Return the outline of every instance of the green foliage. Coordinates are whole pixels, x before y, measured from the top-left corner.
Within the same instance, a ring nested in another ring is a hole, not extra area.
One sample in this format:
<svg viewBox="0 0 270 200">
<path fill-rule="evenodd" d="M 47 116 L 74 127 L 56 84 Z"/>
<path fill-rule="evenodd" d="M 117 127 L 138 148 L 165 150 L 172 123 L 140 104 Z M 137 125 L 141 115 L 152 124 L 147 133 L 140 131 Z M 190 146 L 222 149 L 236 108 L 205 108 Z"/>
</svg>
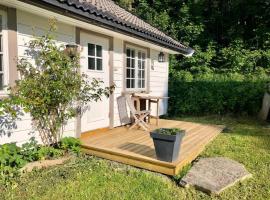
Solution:
<svg viewBox="0 0 270 200">
<path fill-rule="evenodd" d="M 72 137 L 65 137 L 61 139 L 60 143 L 60 147 L 61 149 L 71 151 L 75 153 L 79 153 L 81 149 L 80 148 L 81 143 L 80 139 Z"/>
<path fill-rule="evenodd" d="M 39 145 L 35 139 L 31 138 L 29 142 L 23 144 L 22 147 L 19 147 L 14 143 L 5 144 L 0 146 L 0 183 L 7 185 L 12 184 L 14 178 L 18 177 L 19 173 L 19 169 L 25 165 L 26 163 L 40 160 L 49 159 L 53 159 L 64 155 L 70 151 L 77 153 L 80 151 L 79 145 L 80 147 L 80 141 L 77 139 L 69 137 L 71 138 L 65 138 L 61 141 L 61 145 L 57 146 L 43 146 Z"/>
<path fill-rule="evenodd" d="M 21 167 L 26 163 L 24 159 L 23 160 L 23 155 L 20 154 L 21 148 L 17 147 L 15 143 L 10 143 L 8 144 L 4 144 L 0 146 L 0 164 L 1 168 L 7 166 L 9 166 L 15 168 Z"/>
<path fill-rule="evenodd" d="M 183 43 L 192 47 L 196 50 L 193 56 L 188 58 L 178 55 L 170 57 L 170 82 L 169 86 L 170 94 L 170 114 L 195 114 L 214 113 L 239 113 L 256 114 L 261 104 L 261 99 L 265 91 L 265 77 L 269 77 L 270 71 L 270 6 L 269 1 L 261 0 L 254 1 L 250 0 L 221 1 L 215 0 L 211 1 L 207 0 L 168 0 L 164 1 L 158 0 L 135 0 L 133 4 L 133 10 L 138 15 L 163 31 L 174 37 Z"/>
<path fill-rule="evenodd" d="M 56 200 L 69 199 L 83 200 L 88 199 L 98 200 L 105 199 L 115 200 L 122 199 L 130 200 L 139 199 L 172 200 L 172 199 L 187 200 L 207 200 L 258 199 L 269 199 L 270 177 L 270 135 L 269 128 L 257 121 L 246 118 L 230 118 L 222 116 L 209 116 L 205 117 L 193 117 L 183 118 L 179 120 L 190 121 L 200 123 L 224 125 L 232 130 L 230 133 L 221 134 L 212 142 L 207 147 L 202 153 L 200 157 L 227 157 L 243 164 L 250 173 L 252 173 L 252 178 L 240 182 L 225 190 L 219 195 L 209 195 L 197 190 L 192 187 L 186 188 L 180 187 L 176 184 L 187 172 L 192 164 L 184 168 L 179 175 L 174 177 L 172 181 L 169 177 L 159 174 L 109 161 L 91 156 L 87 156 L 83 155 L 72 160 L 64 165 L 60 165 L 53 168 L 36 171 L 25 175 L 17 181 L 18 187 L 12 189 L 4 189 L 0 184 L 0 199 L 24 200 L 33 199 L 52 199 Z"/>
<path fill-rule="evenodd" d="M 245 76 L 237 74 L 218 75 L 216 74 L 200 74 L 192 78 L 192 81 L 186 81 L 186 75 L 189 79 L 190 74 L 179 72 L 181 73 L 176 73 L 176 77 L 171 77 L 169 84 L 169 114 L 174 116 L 186 114 L 198 115 L 209 114 L 226 114 L 226 113 L 255 115 L 259 110 L 261 106 L 261 101 L 267 86 L 269 79 L 259 78 L 256 76 Z"/>
<path fill-rule="evenodd" d="M 21 149 L 18 147 L 17 147 L 15 143 L 11 143 L 9 144 L 5 144 L 0 146 L 0 184 L 9 185 L 12 183 L 12 179 L 16 177 L 18 174 L 18 173 L 17 169 L 21 167 L 25 164 L 27 163 L 27 161 L 23 159 L 23 155 L 20 154 Z"/>
<path fill-rule="evenodd" d="M 39 146 L 37 142 L 34 137 L 32 137 L 29 142 L 23 144 L 20 153 L 26 161 L 30 162 L 33 161 L 39 160 Z"/>
<path fill-rule="evenodd" d="M 11 88 L 10 101 L 12 102 L 1 106 L 5 112 L 12 112 L 12 117 L 14 113 L 13 107 L 8 105 L 16 104 L 24 109 L 24 111 L 30 113 L 33 121 L 33 125 L 39 132 L 43 143 L 48 146 L 51 144 L 58 144 L 63 134 L 64 126 L 68 120 L 75 116 L 87 102 L 100 100 L 103 95 L 108 96 L 114 87 L 103 87 L 103 82 L 96 80 L 90 81 L 86 74 L 78 74 L 80 66 L 80 55 L 70 56 L 63 45 L 57 44 L 53 34 L 56 30 L 55 23 L 53 19 L 50 25 L 50 29 L 46 35 L 36 38 L 29 43 L 29 48 L 26 53 L 30 56 L 35 57 L 35 65 L 25 58 L 19 59 L 17 67 L 20 75 L 24 79 L 17 80 L 15 86 Z"/>
<path fill-rule="evenodd" d="M 182 134 L 182 131 L 184 131 L 178 128 L 158 128 L 160 129 L 156 129 L 154 132 L 159 134 L 166 135 L 171 135 Z"/>
<path fill-rule="evenodd" d="M 38 149 L 37 156 L 37 160 L 41 160 L 48 159 L 56 158 L 64 155 L 64 151 L 62 149 L 58 149 L 50 146 L 42 146 Z"/>
</svg>

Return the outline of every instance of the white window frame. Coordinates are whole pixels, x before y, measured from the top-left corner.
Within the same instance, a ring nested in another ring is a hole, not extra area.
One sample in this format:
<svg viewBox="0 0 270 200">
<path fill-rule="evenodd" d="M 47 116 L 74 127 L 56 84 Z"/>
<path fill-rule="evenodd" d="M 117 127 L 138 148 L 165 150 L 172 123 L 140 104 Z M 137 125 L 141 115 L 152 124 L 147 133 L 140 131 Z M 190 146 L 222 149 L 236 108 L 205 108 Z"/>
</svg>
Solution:
<svg viewBox="0 0 270 200">
<path fill-rule="evenodd" d="M 148 64 L 147 51 L 148 50 L 144 49 L 129 45 L 127 45 L 125 49 L 125 68 L 124 66 L 125 74 L 125 79 L 124 86 L 127 92 L 128 91 L 135 91 L 142 92 L 147 91 L 147 74 Z M 128 78 L 127 75 L 127 68 L 128 70 L 127 63 L 127 59 L 132 59 L 132 58 L 127 56 L 127 51 L 128 49 L 136 51 L 135 52 L 135 58 L 134 56 L 135 62 L 135 77 L 133 78 Z M 144 86 L 143 88 L 139 88 L 139 82 L 138 84 L 139 79 L 138 72 L 142 69 L 139 69 L 139 60 L 142 61 L 144 61 L 144 78 L 141 80 L 144 80 Z M 128 88 L 127 85 L 127 79 L 134 79 L 135 83 L 134 88 Z M 141 58 L 140 60 L 138 56 L 139 52 L 143 53 L 145 56 L 144 60 Z"/>
<path fill-rule="evenodd" d="M 104 52 L 103 51 L 103 46 L 99 44 L 91 43 L 87 43 L 87 69 L 88 71 L 103 72 L 104 72 L 103 61 L 104 63 L 103 56 Z M 88 54 L 89 50 L 88 47 L 89 49 L 89 44 L 94 45 L 95 49 L 94 47 L 95 51 L 95 55 L 93 56 Z M 89 69 L 89 60 L 88 58 L 94 58 L 95 65 L 95 69 Z M 102 70 L 98 70 L 97 67 L 97 59 L 101 59 L 102 63 Z M 101 46 L 101 55 L 102 53 L 101 57 L 97 56 L 96 46 L 97 48 L 97 46 Z"/>
<path fill-rule="evenodd" d="M 2 36 L 2 53 L 0 50 L 0 54 L 2 54 L 2 68 L 3 68 L 1 72 L 3 75 L 3 81 L 4 89 L 0 90 L 0 95 L 6 95 L 7 93 L 7 87 L 4 87 L 8 85 L 9 81 L 8 71 L 9 67 L 8 47 L 8 39 L 7 22 L 7 15 L 6 11 L 2 10 L 0 10 L 0 14 L 2 17 L 2 31 L 0 31 L 0 35 Z"/>
</svg>

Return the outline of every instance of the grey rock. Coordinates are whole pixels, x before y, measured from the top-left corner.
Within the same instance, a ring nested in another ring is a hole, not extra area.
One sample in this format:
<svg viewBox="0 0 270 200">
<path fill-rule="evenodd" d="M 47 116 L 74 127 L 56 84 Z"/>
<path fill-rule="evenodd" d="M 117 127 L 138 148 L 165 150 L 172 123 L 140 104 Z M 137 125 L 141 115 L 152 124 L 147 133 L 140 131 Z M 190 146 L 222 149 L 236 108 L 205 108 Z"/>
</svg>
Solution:
<svg viewBox="0 0 270 200">
<path fill-rule="evenodd" d="M 242 164 L 230 159 L 222 157 L 216 157 L 214 158 L 203 158 L 198 161 L 184 177 L 180 182 L 180 186 L 181 185 L 185 187 L 193 186 L 198 189 L 205 192 L 212 194 L 218 194 L 227 188 L 233 185 L 239 181 L 243 180 L 252 176 L 245 168 Z"/>
</svg>

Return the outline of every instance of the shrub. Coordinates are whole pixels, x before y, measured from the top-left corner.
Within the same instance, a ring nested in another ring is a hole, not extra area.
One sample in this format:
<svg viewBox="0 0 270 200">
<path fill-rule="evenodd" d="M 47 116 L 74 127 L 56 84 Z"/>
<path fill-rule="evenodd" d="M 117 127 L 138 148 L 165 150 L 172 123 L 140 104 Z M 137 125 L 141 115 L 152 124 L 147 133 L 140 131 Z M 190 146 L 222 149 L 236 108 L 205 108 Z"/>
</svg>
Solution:
<svg viewBox="0 0 270 200">
<path fill-rule="evenodd" d="M 63 138 L 60 142 L 60 148 L 67 151 L 71 151 L 75 153 L 79 153 L 80 152 L 80 148 L 81 142 L 79 139 L 71 137 L 67 137 Z"/>
<path fill-rule="evenodd" d="M 13 108 L 22 108 L 24 112 L 28 112 L 31 116 L 33 123 L 33 127 L 37 130 L 44 145 L 49 146 L 52 144 L 58 144 L 63 134 L 64 126 L 68 120 L 74 117 L 81 112 L 88 103 L 92 101 L 99 101 L 104 96 L 109 97 L 115 86 L 105 87 L 103 82 L 96 79 L 91 79 L 85 74 L 78 73 L 80 67 L 80 55 L 79 51 L 74 55 L 70 54 L 64 45 L 59 45 L 55 40 L 56 23 L 55 20 L 51 20 L 49 31 L 44 36 L 36 37 L 28 43 L 28 48 L 25 53 L 29 56 L 25 58 L 18 59 L 17 69 L 22 79 L 17 80 L 15 84 L 9 88 L 10 91 L 9 96 L 5 102 L 0 103 L 0 112 L 15 119 L 17 111 Z M 29 58 L 30 56 L 35 57 L 34 63 Z"/>
<path fill-rule="evenodd" d="M 42 146 L 38 151 L 38 160 L 42 160 L 47 159 L 56 158 L 61 156 L 65 154 L 64 153 L 63 150 L 52 147 Z"/>
<path fill-rule="evenodd" d="M 11 183 L 11 179 L 17 176 L 18 172 L 17 170 L 25 164 L 28 162 L 24 160 L 22 155 L 20 155 L 20 150 L 22 150 L 18 147 L 17 147 L 15 143 L 11 143 L 9 144 L 5 144 L 0 146 L 0 184 L 4 184 L 7 185 Z"/>
<path fill-rule="evenodd" d="M 14 168 L 18 168 L 23 166 L 26 162 L 23 158 L 23 155 L 20 154 L 21 148 L 17 147 L 16 144 L 17 143 L 8 143 L 10 144 L 5 144 L 0 146 L 0 166 L 1 168 L 7 166 L 13 167 Z"/>
<path fill-rule="evenodd" d="M 197 115 L 210 114 L 225 114 L 229 113 L 234 114 L 238 114 L 253 115 L 257 114 L 261 106 L 263 96 L 266 89 L 267 79 L 263 78 L 257 78 L 251 75 L 245 76 L 238 74 L 227 74 L 225 75 L 209 74 L 207 75 L 199 75 L 194 77 L 192 81 L 186 81 L 174 76 L 170 78 L 169 85 L 169 114 L 176 116 L 186 114 L 193 114 Z"/>
<path fill-rule="evenodd" d="M 22 148 L 20 153 L 23 157 L 23 158 L 29 162 L 39 160 L 39 155 L 38 157 L 39 151 L 39 146 L 37 142 L 33 136 L 31 139 L 30 137 L 30 141 L 22 145 Z"/>
</svg>

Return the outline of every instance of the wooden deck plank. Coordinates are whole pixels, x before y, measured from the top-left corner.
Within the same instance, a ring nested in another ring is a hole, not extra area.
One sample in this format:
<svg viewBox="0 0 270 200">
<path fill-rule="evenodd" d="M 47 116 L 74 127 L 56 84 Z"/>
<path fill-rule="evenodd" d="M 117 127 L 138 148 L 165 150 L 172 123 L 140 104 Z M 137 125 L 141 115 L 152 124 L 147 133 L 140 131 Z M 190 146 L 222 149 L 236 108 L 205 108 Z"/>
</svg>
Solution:
<svg viewBox="0 0 270 200">
<path fill-rule="evenodd" d="M 155 154 L 153 141 L 148 132 L 136 129 L 130 130 L 126 127 L 122 127 L 116 128 L 102 132 L 94 133 L 82 138 L 83 146 L 85 152 L 94 155 L 104 158 L 143 168 L 154 171 L 170 175 L 174 175 L 180 171 L 183 166 L 195 159 L 208 143 L 212 140 L 222 131 L 223 127 L 212 125 L 207 125 L 189 122 L 169 120 L 160 120 L 159 127 L 171 128 L 175 127 L 178 128 L 185 129 L 187 133 L 183 140 L 180 155 L 176 162 L 170 163 L 157 160 Z M 156 126 L 151 124 L 150 131 L 159 128 Z"/>
</svg>

